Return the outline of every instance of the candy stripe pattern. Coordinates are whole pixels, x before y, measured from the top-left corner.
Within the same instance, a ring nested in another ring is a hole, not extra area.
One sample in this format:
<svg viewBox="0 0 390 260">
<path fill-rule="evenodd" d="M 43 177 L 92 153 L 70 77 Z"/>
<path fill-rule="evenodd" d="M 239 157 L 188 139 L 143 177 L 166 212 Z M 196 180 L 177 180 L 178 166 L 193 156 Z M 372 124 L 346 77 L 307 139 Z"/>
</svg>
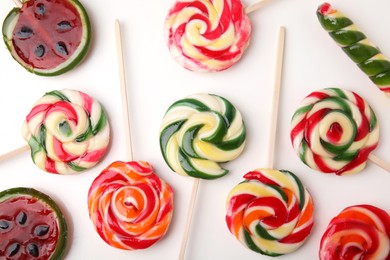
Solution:
<svg viewBox="0 0 390 260">
<path fill-rule="evenodd" d="M 343 259 L 347 260 L 360 259 L 390 259 L 390 216 L 383 210 L 371 205 L 356 205 L 345 208 L 339 215 L 332 219 L 321 239 L 319 256 L 321 260 L 334 260 Z"/>
<path fill-rule="evenodd" d="M 64 89 L 49 92 L 39 99 L 27 116 L 22 129 L 23 136 L 30 146 L 32 159 L 37 166 L 41 169 L 51 173 L 66 174 L 70 174 L 83 171 L 94 166 L 99 162 L 106 152 L 110 137 L 110 130 L 106 115 L 101 105 L 95 100 L 85 93 L 74 90 Z"/>
<path fill-rule="evenodd" d="M 181 175 L 205 179 L 213 179 L 221 177 L 227 174 L 228 170 L 221 168 L 219 163 L 227 162 L 232 160 L 239 156 L 245 147 L 246 133 L 246 129 L 240 113 L 230 102 L 220 96 L 209 94 L 195 94 L 176 102 L 170 106 L 164 117 L 160 130 L 160 147 L 164 158 L 166 162 L 173 171 Z"/>
<path fill-rule="evenodd" d="M 314 169 L 326 173 L 335 173 L 339 175 L 351 174 L 356 173 L 364 169 L 369 155 L 378 145 L 379 133 L 379 128 L 375 114 L 366 101 L 356 93 L 337 88 L 331 88 L 313 92 L 304 99 L 293 116 L 291 123 L 291 131 L 290 136 L 292 144 L 296 152 L 304 163 Z"/>
<path fill-rule="evenodd" d="M 173 191 L 169 185 L 158 177 L 149 163 L 140 161 L 124 162 L 117 161 L 108 166 L 94 181 L 91 186 L 88 195 L 88 204 L 89 214 L 96 230 L 102 239 L 113 247 L 128 250 L 134 250 L 148 248 L 162 238 L 167 231 L 172 217 L 173 207 Z"/>
<path fill-rule="evenodd" d="M 365 34 L 361 32 L 357 26 L 347 17 L 343 13 L 333 8 L 329 3 L 325 3 L 317 8 L 317 16 L 320 23 L 333 39 L 343 50 L 371 80 L 373 83 L 389 97 L 390 97 L 390 62 L 372 42 L 368 40 Z"/>
<path fill-rule="evenodd" d="M 313 224 L 313 212 L 314 208 L 311 196 L 298 178 L 292 172 L 281 170 L 281 171 L 269 169 L 257 169 L 244 175 L 245 180 L 233 188 L 229 194 L 227 200 L 227 205 L 226 222 L 230 231 L 243 245 L 256 252 L 271 256 L 277 256 L 290 253 L 298 249 L 305 242 L 311 231 Z"/>
<path fill-rule="evenodd" d="M 177 0 L 168 13 L 164 27 L 166 39 L 169 49 L 174 59 L 185 68 L 192 71 L 209 72 L 221 71 L 227 69 L 239 60 L 249 44 L 251 29 L 251 24 L 249 19 L 245 14 L 240 0 Z"/>
</svg>

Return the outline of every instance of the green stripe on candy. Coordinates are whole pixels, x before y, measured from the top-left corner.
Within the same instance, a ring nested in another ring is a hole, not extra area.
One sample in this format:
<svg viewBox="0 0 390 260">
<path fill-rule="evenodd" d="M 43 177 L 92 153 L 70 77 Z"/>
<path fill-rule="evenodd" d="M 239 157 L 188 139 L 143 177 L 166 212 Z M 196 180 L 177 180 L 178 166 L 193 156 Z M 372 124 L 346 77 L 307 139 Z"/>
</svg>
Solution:
<svg viewBox="0 0 390 260">
<path fill-rule="evenodd" d="M 160 148 L 162 152 L 164 159 L 170 168 L 174 171 L 174 170 L 171 166 L 167 157 L 167 145 L 169 141 L 172 137 L 181 127 L 187 120 L 183 120 L 181 121 L 177 121 L 169 125 L 162 130 L 160 136 Z"/>
<path fill-rule="evenodd" d="M 89 138 L 92 134 L 92 129 L 91 125 L 90 118 L 88 118 L 88 126 L 85 132 L 81 134 L 77 137 L 75 139 L 76 142 L 83 142 Z"/>
<path fill-rule="evenodd" d="M 317 10 L 317 16 L 323 28 L 327 31 L 333 31 L 338 30 L 353 24 L 353 23 L 349 18 L 345 17 L 337 17 L 324 16 L 319 12 Z"/>
<path fill-rule="evenodd" d="M 381 73 L 375 76 L 370 77 L 370 78 L 374 83 L 375 84 L 379 86 L 390 86 L 390 71 L 386 71 L 386 72 Z"/>
<path fill-rule="evenodd" d="M 70 162 L 66 164 L 73 170 L 79 172 L 86 170 L 87 168 L 82 167 Z"/>
<path fill-rule="evenodd" d="M 375 114 L 371 107 L 370 108 L 371 113 L 370 124 L 370 132 L 376 127 L 377 123 L 377 119 Z"/>
<path fill-rule="evenodd" d="M 47 92 L 45 95 L 45 96 L 48 95 L 54 96 L 63 101 L 71 102 L 63 93 L 57 90 L 53 90 L 55 91 Z"/>
<path fill-rule="evenodd" d="M 193 141 L 195 138 L 195 137 L 199 131 L 203 126 L 204 125 L 197 125 L 190 128 L 184 133 L 182 147 L 183 152 L 187 155 L 193 158 L 204 159 L 197 154 L 194 148 Z"/>
<path fill-rule="evenodd" d="M 303 162 L 307 165 L 306 158 L 306 154 L 308 149 L 308 145 L 306 141 L 304 140 L 303 140 L 300 146 L 299 150 L 299 154 L 300 158 L 302 161 Z"/>
<path fill-rule="evenodd" d="M 241 134 L 235 138 L 228 141 L 226 141 L 226 140 L 221 143 L 215 144 L 219 149 L 226 151 L 233 150 L 239 148 L 245 142 L 246 138 L 246 129 L 244 124 L 243 126 L 243 130 Z"/>
<path fill-rule="evenodd" d="M 107 118 L 104 110 L 101 107 L 101 111 L 99 119 L 97 123 L 93 129 L 92 131 L 93 135 L 96 135 L 98 133 L 106 126 L 107 122 Z"/>
<path fill-rule="evenodd" d="M 342 48 L 345 53 L 356 63 L 361 63 L 371 58 L 380 52 L 377 48 L 361 43 L 358 43 L 348 46 Z"/>
<path fill-rule="evenodd" d="M 177 101 L 169 107 L 167 113 L 172 109 L 179 106 L 189 107 L 194 109 L 198 111 L 210 111 L 209 107 L 205 105 L 201 102 L 195 99 L 187 98 L 188 99 L 184 99 Z"/>
<path fill-rule="evenodd" d="M 265 240 L 277 241 L 278 239 L 269 234 L 268 231 L 259 224 L 257 224 L 255 228 L 256 232 L 257 235 L 262 238 L 267 239 Z"/>
<path fill-rule="evenodd" d="M 375 76 L 381 73 L 385 72 L 390 71 L 390 63 L 388 60 L 374 59 L 370 59 L 358 64 L 358 65 L 361 70 L 369 76 Z"/>
<path fill-rule="evenodd" d="M 350 162 L 354 160 L 359 153 L 359 151 L 353 151 L 351 152 L 347 152 L 340 154 L 333 158 L 331 158 L 335 161 L 341 161 Z"/>
<path fill-rule="evenodd" d="M 202 140 L 208 142 L 213 143 L 217 143 L 222 142 L 225 135 L 227 134 L 228 128 L 229 127 L 228 122 L 225 121 L 223 116 L 222 116 L 218 113 L 214 112 L 210 112 L 212 113 L 218 118 L 218 122 L 219 122 L 217 127 L 214 131 L 214 134 L 208 137 L 202 138 Z"/>
<path fill-rule="evenodd" d="M 223 100 L 225 107 L 224 117 L 227 119 L 227 122 L 226 122 L 229 127 L 231 123 L 232 123 L 236 116 L 236 110 L 235 108 L 229 101 L 222 97 L 216 95 L 212 95 L 214 96 L 218 98 L 218 97 L 222 100 Z"/>
<path fill-rule="evenodd" d="M 305 189 L 302 183 L 298 177 L 294 174 L 291 172 L 287 170 L 281 170 L 279 171 L 287 175 L 290 175 L 294 180 L 298 186 L 299 194 L 299 205 L 301 211 L 304 207 L 305 203 Z"/>
<path fill-rule="evenodd" d="M 249 249 L 251 249 L 253 251 L 266 255 L 274 257 L 283 255 L 281 254 L 277 254 L 272 252 L 266 251 L 264 251 L 257 247 L 257 246 L 253 241 L 251 237 L 251 236 L 247 230 L 244 230 L 245 242 Z"/>
<path fill-rule="evenodd" d="M 222 170 L 220 174 L 213 175 L 208 173 L 206 173 L 197 169 L 192 164 L 188 156 L 180 149 L 178 152 L 178 158 L 180 162 L 181 168 L 185 171 L 187 175 L 197 178 L 208 179 L 214 179 L 219 178 L 227 174 L 229 170 L 223 169 Z"/>
<path fill-rule="evenodd" d="M 313 105 L 314 104 L 309 104 L 311 105 L 304 106 L 297 109 L 292 118 L 293 121 L 297 116 L 299 116 L 303 114 L 307 114 L 307 112 L 308 112 L 312 109 Z"/>
<path fill-rule="evenodd" d="M 359 31 L 343 30 L 344 29 L 340 30 L 329 32 L 329 34 L 333 39 L 336 42 L 340 45 L 343 46 L 348 46 L 356 43 L 364 39 L 366 39 L 366 36 L 361 32 Z"/>
</svg>

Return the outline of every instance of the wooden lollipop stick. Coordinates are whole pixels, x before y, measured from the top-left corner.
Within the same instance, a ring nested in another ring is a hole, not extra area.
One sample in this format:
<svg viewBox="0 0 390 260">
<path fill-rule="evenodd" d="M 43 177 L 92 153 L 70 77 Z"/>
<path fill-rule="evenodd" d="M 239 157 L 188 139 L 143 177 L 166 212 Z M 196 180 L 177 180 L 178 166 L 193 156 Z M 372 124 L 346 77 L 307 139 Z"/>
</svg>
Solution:
<svg viewBox="0 0 390 260">
<path fill-rule="evenodd" d="M 267 167 L 273 168 L 274 162 L 274 156 L 277 127 L 278 116 L 279 100 L 282 74 L 283 64 L 285 36 L 285 27 L 280 27 L 278 36 L 277 51 L 276 63 L 275 68 L 275 73 L 272 104 L 271 122 L 269 132 L 270 130 L 270 136 L 269 138 L 270 142 L 268 146 L 268 158 Z"/>
<path fill-rule="evenodd" d="M 245 9 L 245 13 L 248 14 L 249 14 L 263 7 L 263 5 L 267 4 L 270 0 L 261 0 L 253 4 L 246 7 Z"/>
<path fill-rule="evenodd" d="M 8 159 L 18 155 L 27 151 L 31 149 L 30 148 L 29 145 L 25 145 L 25 146 L 20 147 L 14 150 L 0 156 L 0 162 Z"/>
<path fill-rule="evenodd" d="M 127 152 L 127 160 L 132 161 L 133 159 L 133 151 L 131 137 L 131 131 L 129 115 L 128 108 L 128 104 L 127 91 L 125 71 L 124 59 L 122 43 L 121 29 L 119 20 L 116 20 L 115 23 L 116 41 L 118 60 L 118 66 L 120 81 L 121 92 L 122 104 L 123 114 L 123 118 L 125 125 L 125 132 Z"/>
<path fill-rule="evenodd" d="M 368 158 L 369 160 L 381 168 L 388 172 L 390 172 L 390 164 L 381 159 L 376 156 L 377 155 L 370 154 Z"/>
<path fill-rule="evenodd" d="M 180 251 L 179 260 L 183 260 L 185 256 L 186 248 L 189 235 L 190 228 L 191 226 L 193 213 L 194 207 L 196 201 L 199 183 L 201 181 L 197 178 L 195 178 L 194 181 L 191 195 L 190 202 L 187 213 L 187 218 L 184 232 Z"/>
<path fill-rule="evenodd" d="M 21 1 L 17 0 L 13 0 L 13 1 L 18 8 L 21 8 L 23 4 Z"/>
</svg>

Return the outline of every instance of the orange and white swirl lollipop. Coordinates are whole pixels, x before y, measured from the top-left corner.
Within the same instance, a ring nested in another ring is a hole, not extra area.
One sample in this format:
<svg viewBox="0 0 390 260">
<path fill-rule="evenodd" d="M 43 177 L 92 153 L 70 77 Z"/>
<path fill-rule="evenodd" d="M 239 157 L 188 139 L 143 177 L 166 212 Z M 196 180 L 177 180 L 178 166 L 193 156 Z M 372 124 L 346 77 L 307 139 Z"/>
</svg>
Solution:
<svg viewBox="0 0 390 260">
<path fill-rule="evenodd" d="M 117 161 L 108 166 L 94 181 L 91 186 L 88 195 L 88 205 L 90 217 L 99 235 L 105 242 L 114 247 L 127 250 L 143 249 L 149 247 L 162 238 L 167 231 L 172 217 L 173 201 L 173 192 L 172 188 L 155 174 L 152 167 L 149 163 L 140 161 L 123 162 Z"/>
<path fill-rule="evenodd" d="M 322 237 L 320 245 L 319 256 L 320 260 L 334 260 L 343 259 L 347 260 L 360 259 L 390 259 L 390 217 L 388 213 L 381 209 L 371 205 L 362 204 L 364 205 L 356 205 L 347 207 L 335 217 L 331 221 Z"/>
<path fill-rule="evenodd" d="M 209 72 L 221 71 L 230 67 L 239 60 L 249 44 L 251 32 L 251 23 L 244 11 L 242 4 L 240 0 L 177 0 L 169 11 L 164 24 L 165 35 L 168 46 L 173 58 L 185 68 L 192 71 Z"/>
</svg>

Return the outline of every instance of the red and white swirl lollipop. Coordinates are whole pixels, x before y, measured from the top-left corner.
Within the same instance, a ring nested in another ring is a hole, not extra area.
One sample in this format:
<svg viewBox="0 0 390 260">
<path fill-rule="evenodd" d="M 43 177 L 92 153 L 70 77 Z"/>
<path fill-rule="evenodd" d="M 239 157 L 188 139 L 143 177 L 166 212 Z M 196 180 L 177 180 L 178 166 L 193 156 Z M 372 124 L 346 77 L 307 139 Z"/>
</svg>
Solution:
<svg viewBox="0 0 390 260">
<path fill-rule="evenodd" d="M 241 0 L 176 0 L 174 4 L 170 9 L 166 18 L 164 26 L 165 36 L 168 47 L 173 58 L 185 68 L 192 71 L 207 72 L 213 72 L 225 70 L 237 62 L 241 57 L 249 44 L 251 33 L 251 23 L 246 14 L 255 10 L 262 6 L 266 1 L 262 1 L 248 7 L 244 10 Z"/>
<path fill-rule="evenodd" d="M 116 161 L 111 164 L 96 177 L 91 186 L 88 193 L 88 208 L 90 218 L 97 232 L 106 243 L 113 247 L 126 250 L 135 250 L 148 248 L 161 239 L 167 231 L 171 221 L 173 210 L 173 191 L 169 184 L 158 177 L 154 172 L 152 167 L 149 163 L 141 161 L 133 161 L 130 129 L 128 115 L 127 93 L 126 89 L 120 27 L 118 20 L 116 24 L 120 76 L 122 93 L 122 101 L 126 131 L 126 139 L 129 162 Z"/>
<path fill-rule="evenodd" d="M 106 114 L 99 102 L 87 94 L 77 90 L 63 89 L 48 92 L 37 101 L 31 110 L 27 115 L 23 123 L 22 134 L 28 145 L 22 147 L 1 156 L 0 161 L 7 159 L 20 153 L 30 149 L 33 162 L 41 169 L 49 173 L 64 174 L 72 174 L 81 172 L 94 166 L 101 160 L 106 153 L 110 138 L 110 128 Z"/>
<path fill-rule="evenodd" d="M 304 163 L 314 169 L 326 173 L 335 173 L 338 175 L 353 174 L 358 172 L 365 168 L 366 162 L 369 158 L 386 170 L 390 169 L 385 163 L 374 156 L 370 153 L 378 146 L 379 134 L 379 126 L 377 119 L 373 110 L 363 98 L 356 93 L 338 88 L 329 88 L 313 92 L 304 99 L 292 117 L 290 135 L 292 144 L 297 154 Z"/>
<path fill-rule="evenodd" d="M 343 259 L 347 260 L 358 259 L 390 259 L 390 217 L 388 213 L 377 207 L 370 205 L 354 205 L 346 208 L 332 219 L 322 237 L 320 245 L 319 256 L 320 260 L 334 260 Z"/>
</svg>

